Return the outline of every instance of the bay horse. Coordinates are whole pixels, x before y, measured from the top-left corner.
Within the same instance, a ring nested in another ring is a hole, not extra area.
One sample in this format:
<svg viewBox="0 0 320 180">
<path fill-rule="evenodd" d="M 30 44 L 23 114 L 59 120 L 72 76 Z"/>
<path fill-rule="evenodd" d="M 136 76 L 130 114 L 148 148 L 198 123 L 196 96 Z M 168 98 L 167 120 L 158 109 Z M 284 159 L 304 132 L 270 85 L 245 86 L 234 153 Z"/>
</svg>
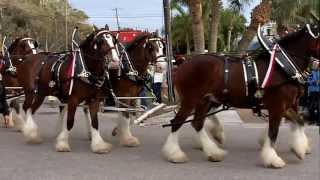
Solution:
<svg viewBox="0 0 320 180">
<path fill-rule="evenodd" d="M 138 97 L 147 80 L 148 74 L 147 72 L 148 66 L 153 64 L 165 57 L 164 43 L 161 38 L 154 34 L 150 33 L 143 33 L 145 34 L 138 35 L 133 41 L 126 45 L 125 50 L 128 54 L 132 66 L 131 70 L 127 63 L 124 65 L 127 70 L 123 70 L 120 76 L 114 71 L 110 71 L 111 84 L 116 96 L 127 97 Z M 120 112 L 119 114 L 117 127 L 113 130 L 113 134 L 117 133 L 120 140 L 120 144 L 124 146 L 131 147 L 139 146 L 140 142 L 138 138 L 132 135 L 130 127 L 130 114 L 126 112 Z M 129 105 L 134 105 L 136 100 L 122 100 L 120 101 Z M 133 70 L 137 74 L 131 75 L 129 73 L 134 73 Z"/>
<path fill-rule="evenodd" d="M 171 162 L 180 163 L 188 161 L 188 156 L 181 150 L 178 140 L 178 131 L 188 116 L 190 116 L 194 109 L 194 118 L 192 122 L 192 126 L 196 131 L 204 153 L 209 161 L 222 161 L 227 153 L 213 141 L 209 137 L 204 127 L 205 116 L 211 108 L 216 108 L 222 104 L 228 103 L 228 106 L 240 108 L 253 108 L 249 103 L 250 99 L 246 95 L 246 90 L 244 72 L 241 61 L 241 58 L 211 54 L 200 54 L 192 57 L 178 68 L 175 73 L 174 80 L 175 89 L 181 101 L 179 110 L 175 117 L 171 122 L 172 128 L 170 133 L 163 147 L 162 151 L 166 159 Z M 282 116 L 288 118 L 292 121 L 292 149 L 299 159 L 304 159 L 305 155 L 311 151 L 309 142 L 304 132 L 304 122 L 299 117 L 297 112 L 299 100 L 303 93 L 301 85 L 295 80 L 289 78 L 280 66 L 275 65 L 271 81 L 269 85 L 264 90 L 264 94 L 262 98 L 263 108 L 267 109 L 269 113 L 269 125 L 268 132 L 263 141 L 261 153 L 262 161 L 265 167 L 281 168 L 285 166 L 285 162 L 279 157 L 274 148 L 278 133 Z M 309 64 L 312 60 L 311 55 L 315 58 L 319 58 L 320 46 L 319 36 L 312 35 L 307 27 L 306 27 L 281 39 L 278 43 L 285 51 L 289 53 L 297 67 L 302 71 L 306 71 Z M 264 51 L 263 53 L 259 53 L 254 59 L 257 67 L 259 79 L 264 79 L 268 68 L 270 56 L 268 52 Z M 229 81 L 225 82 L 225 58 L 229 58 Z M 224 89 L 229 89 L 226 95 Z M 317 31 L 319 34 L 319 29 L 312 29 Z"/>
<path fill-rule="evenodd" d="M 37 41 L 32 38 L 31 38 L 27 36 L 24 37 L 16 38 L 10 45 L 7 50 L 4 41 L 3 46 L 3 51 L 7 51 L 6 56 L 4 60 L 4 67 L 1 72 L 5 86 L 8 87 L 20 87 L 17 77 L 16 72 L 16 70 L 18 67 L 23 61 L 26 56 L 32 54 L 36 54 L 37 52 L 38 45 Z M 23 119 L 21 113 L 21 109 L 17 99 L 15 99 L 10 102 L 10 123 L 9 121 L 10 127 L 11 127 L 15 126 L 18 131 L 22 131 Z M 18 92 L 22 92 L 18 90 L 7 90 L 7 92 L 20 93 Z"/>
<path fill-rule="evenodd" d="M 26 97 L 23 106 L 26 116 L 26 121 L 23 128 L 23 133 L 28 143 L 41 143 L 38 131 L 38 128 L 32 117 L 43 101 L 46 96 L 53 95 L 57 97 L 62 102 L 67 103 L 61 114 L 62 124 L 61 131 L 57 137 L 55 147 L 56 151 L 61 152 L 66 152 L 71 151 L 69 143 L 69 134 L 74 124 L 74 118 L 77 107 L 81 102 L 85 102 L 88 106 L 90 114 L 91 124 L 91 150 L 95 153 L 106 153 L 111 150 L 112 145 L 104 141 L 100 134 L 98 127 L 98 118 L 97 113 L 99 109 L 99 105 L 104 96 L 105 73 L 109 64 L 119 64 L 119 57 L 115 49 L 115 38 L 108 29 L 96 29 L 80 44 L 79 49 L 83 56 L 80 57 L 83 63 L 82 68 L 86 67 L 87 71 L 85 74 L 91 74 L 86 77 L 81 77 L 79 73 L 71 77 L 70 72 L 75 70 L 72 66 L 74 56 L 73 53 L 66 54 L 63 58 L 59 55 L 52 53 L 43 53 L 28 56 L 18 69 L 18 77 L 19 83 L 23 86 Z M 67 109 L 67 120 L 63 117 Z M 73 89 L 71 84 L 73 81 Z"/>
</svg>

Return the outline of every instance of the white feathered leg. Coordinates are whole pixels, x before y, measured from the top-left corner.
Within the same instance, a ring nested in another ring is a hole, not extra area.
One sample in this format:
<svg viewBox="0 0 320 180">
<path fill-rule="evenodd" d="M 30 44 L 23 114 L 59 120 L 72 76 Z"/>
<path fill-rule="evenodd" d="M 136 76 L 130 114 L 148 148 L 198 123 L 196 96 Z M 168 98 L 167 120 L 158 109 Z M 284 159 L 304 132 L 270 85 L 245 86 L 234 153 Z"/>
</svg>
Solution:
<svg viewBox="0 0 320 180">
<path fill-rule="evenodd" d="M 139 139 L 133 136 L 131 132 L 130 125 L 130 118 L 125 117 L 123 114 L 124 113 L 119 113 L 118 126 L 118 131 L 120 140 L 120 144 L 124 146 L 131 147 L 135 147 L 140 145 L 140 143 Z"/>
<path fill-rule="evenodd" d="M 70 133 L 67 128 L 67 118 L 64 117 L 66 112 L 68 108 L 69 107 L 65 106 L 64 107 L 60 114 L 61 129 L 59 134 L 56 139 L 56 143 L 55 146 L 56 151 L 61 152 L 70 152 L 71 150 L 69 143 L 69 133 Z"/>
<path fill-rule="evenodd" d="M 175 163 L 183 163 L 188 161 L 189 160 L 187 156 L 181 149 L 179 144 L 178 135 L 178 131 L 174 132 L 171 132 L 167 138 L 162 150 L 164 157 L 169 161 Z"/>
<path fill-rule="evenodd" d="M 304 126 L 301 126 L 295 123 L 292 123 L 290 127 L 291 127 L 291 148 L 298 158 L 302 160 L 304 159 L 306 154 L 311 153 L 311 149 L 308 138 L 307 137 L 305 134 L 304 130 Z"/>
<path fill-rule="evenodd" d="M 32 117 L 31 109 L 27 109 L 26 114 L 26 123 L 24 123 L 23 130 L 23 135 L 25 136 L 27 144 L 28 143 L 34 144 L 41 143 L 42 141 L 39 135 L 38 131 L 38 127 L 36 123 L 34 121 Z"/>
<path fill-rule="evenodd" d="M 209 161 L 217 162 L 218 161 L 222 161 L 227 153 L 227 152 L 217 146 L 217 144 L 215 144 L 215 142 L 210 139 L 205 129 L 206 128 L 202 128 L 198 133 L 199 139 L 201 143 L 203 152 L 204 152 Z"/>
<path fill-rule="evenodd" d="M 85 116 L 83 117 L 85 117 L 87 132 L 87 137 L 90 141 L 91 137 L 91 119 L 90 114 L 88 110 L 89 109 L 84 109 L 84 112 Z"/>
<path fill-rule="evenodd" d="M 91 129 L 91 148 L 94 153 L 101 154 L 107 153 L 111 151 L 112 147 L 112 145 L 104 141 L 100 134 L 100 132 L 96 129 L 91 126 L 90 125 Z"/>
<path fill-rule="evenodd" d="M 23 111 L 21 105 L 19 105 L 19 113 L 17 112 L 15 108 L 11 108 L 10 117 L 11 115 L 10 119 L 12 119 L 14 124 L 15 129 L 20 132 L 22 132 L 23 128 L 25 122 L 23 116 Z"/>
<path fill-rule="evenodd" d="M 284 161 L 278 156 L 274 148 L 272 147 L 271 142 L 269 137 L 267 136 L 264 141 L 264 143 L 262 147 L 261 154 L 262 161 L 265 167 L 280 168 L 284 167 L 286 165 Z"/>
</svg>

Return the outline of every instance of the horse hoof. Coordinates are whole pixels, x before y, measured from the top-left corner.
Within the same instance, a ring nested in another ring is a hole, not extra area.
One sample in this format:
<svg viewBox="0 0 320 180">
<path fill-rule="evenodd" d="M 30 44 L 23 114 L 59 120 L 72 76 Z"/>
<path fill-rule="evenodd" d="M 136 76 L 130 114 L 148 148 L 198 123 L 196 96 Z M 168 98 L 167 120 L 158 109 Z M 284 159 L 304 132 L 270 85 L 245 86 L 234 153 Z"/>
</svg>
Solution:
<svg viewBox="0 0 320 180">
<path fill-rule="evenodd" d="M 223 161 L 227 153 L 226 151 L 222 150 L 218 153 L 216 153 L 208 156 L 208 161 L 215 162 L 219 162 Z"/>
<path fill-rule="evenodd" d="M 24 135 L 26 139 L 26 143 L 29 144 L 38 144 L 42 143 L 42 140 L 37 133 L 33 133 L 29 134 L 24 133 Z"/>
<path fill-rule="evenodd" d="M 108 143 L 104 142 L 100 142 L 102 143 L 92 145 L 91 148 L 94 153 L 99 154 L 105 154 L 110 152 L 112 148 L 112 145 Z"/>
<path fill-rule="evenodd" d="M 129 147 L 136 147 L 140 145 L 140 142 L 138 138 L 132 136 L 132 137 L 122 139 L 121 141 L 120 139 L 120 143 L 122 146 Z"/>
<path fill-rule="evenodd" d="M 305 158 L 306 152 L 304 150 L 291 148 L 291 150 L 297 157 L 298 158 L 301 160 L 304 160 Z"/>
<path fill-rule="evenodd" d="M 174 163 L 184 163 L 188 161 L 189 161 L 189 159 L 185 153 L 182 150 L 178 149 L 177 149 L 173 151 L 169 149 L 165 148 L 161 151 L 163 151 L 163 154 L 168 161 Z"/>
<path fill-rule="evenodd" d="M 264 146 L 261 153 L 261 157 L 263 161 L 263 163 L 265 167 L 274 168 L 278 169 L 279 168 L 283 168 L 286 164 L 277 154 L 274 149 Z"/>
<path fill-rule="evenodd" d="M 71 149 L 68 143 L 62 142 L 58 142 L 55 147 L 56 151 L 59 152 L 71 152 Z"/>
<path fill-rule="evenodd" d="M 27 138 L 26 140 L 27 144 L 41 144 L 42 143 L 42 139 L 39 137 L 35 137 L 37 138 Z"/>
<path fill-rule="evenodd" d="M 276 160 L 270 164 L 264 165 L 267 167 L 277 169 L 283 168 L 286 164 L 281 158 L 280 158 Z"/>
<path fill-rule="evenodd" d="M 189 161 L 189 159 L 185 153 L 180 153 L 180 154 L 174 157 L 169 157 L 167 158 L 169 162 L 176 163 L 185 163 Z"/>
</svg>

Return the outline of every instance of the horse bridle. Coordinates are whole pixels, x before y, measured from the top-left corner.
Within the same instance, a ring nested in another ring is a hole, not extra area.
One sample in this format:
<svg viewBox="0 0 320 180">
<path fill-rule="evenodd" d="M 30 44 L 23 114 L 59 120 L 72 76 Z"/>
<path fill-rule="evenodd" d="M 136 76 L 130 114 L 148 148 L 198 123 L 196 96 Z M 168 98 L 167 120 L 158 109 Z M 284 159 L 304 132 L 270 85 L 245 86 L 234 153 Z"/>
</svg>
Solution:
<svg viewBox="0 0 320 180">
<path fill-rule="evenodd" d="M 153 65 L 158 62 L 162 62 L 163 61 L 158 59 L 166 57 L 163 52 L 163 55 L 156 56 L 154 61 L 153 59 L 150 64 Z M 145 44 L 146 42 L 146 44 L 150 42 L 148 41 L 153 41 L 162 43 L 163 44 L 162 40 L 160 40 L 162 39 L 158 37 L 155 37 L 151 38 L 147 38 Z"/>
<path fill-rule="evenodd" d="M 312 56 L 308 57 L 303 56 L 299 55 L 297 55 L 293 52 L 287 51 L 290 56 L 304 58 L 310 58 L 310 60 L 309 65 L 315 63 L 319 64 L 318 65 L 319 67 L 320 60 Z M 304 78 L 303 82 L 304 80 L 308 78 L 311 72 L 307 67 L 307 69 L 303 71 L 293 62 L 297 69 L 299 73 L 300 74 L 301 74 L 302 78 Z M 309 24 L 306 25 L 306 26 L 308 34 L 314 39 L 320 38 L 320 33 L 318 32 L 316 36 L 314 33 L 313 33 Z"/>
<path fill-rule="evenodd" d="M 7 48 L 4 44 L 4 43 L 6 39 L 6 36 L 3 40 L 2 46 L 2 50 L 3 52 L 7 52 L 7 57 L 9 62 L 9 66 L 7 70 L 5 71 L 11 72 L 15 74 L 16 72 L 16 68 L 12 63 L 11 56 Z M 23 38 L 19 40 L 19 42 L 23 41 L 27 41 L 27 42 L 29 46 L 32 50 L 33 54 L 36 54 L 37 53 L 36 48 L 34 44 L 31 44 L 31 41 L 35 42 L 35 40 L 29 37 L 25 38 Z M 18 61 L 23 61 L 23 59 L 21 58 L 19 58 Z M 14 55 L 17 56 L 21 56 L 19 55 Z"/>
<path fill-rule="evenodd" d="M 36 49 L 35 44 L 32 44 L 31 41 L 36 42 L 35 40 L 29 37 L 25 38 L 23 38 L 18 41 L 26 41 L 31 49 L 33 54 L 37 54 L 37 47 Z"/>
<path fill-rule="evenodd" d="M 111 35 L 113 37 L 112 33 L 108 30 L 103 30 L 99 32 L 94 36 L 94 40 L 95 40 L 101 35 L 102 35 L 104 39 L 108 42 L 107 37 L 107 35 Z M 115 44 L 116 44 L 115 42 L 113 46 L 108 48 L 107 51 L 108 52 L 109 52 L 113 49 L 117 50 L 116 49 Z M 95 43 L 94 47 L 95 49 L 97 48 Z"/>
</svg>

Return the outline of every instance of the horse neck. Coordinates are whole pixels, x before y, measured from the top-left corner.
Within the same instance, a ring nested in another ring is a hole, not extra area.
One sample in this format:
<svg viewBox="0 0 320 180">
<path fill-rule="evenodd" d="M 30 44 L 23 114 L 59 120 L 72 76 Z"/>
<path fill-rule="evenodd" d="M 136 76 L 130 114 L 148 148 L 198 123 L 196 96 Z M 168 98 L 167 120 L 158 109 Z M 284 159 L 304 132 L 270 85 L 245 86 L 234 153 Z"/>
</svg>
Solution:
<svg viewBox="0 0 320 180">
<path fill-rule="evenodd" d="M 129 55 L 131 60 L 134 67 L 138 72 L 140 74 L 144 74 L 147 70 L 148 65 L 151 60 L 148 60 L 145 55 L 145 49 L 141 43 L 140 45 L 135 47 L 130 50 L 129 51 Z"/>
<path fill-rule="evenodd" d="M 30 54 L 24 51 L 18 51 L 20 50 L 16 48 L 14 49 L 10 52 L 9 53 L 11 57 L 12 62 L 14 66 L 18 64 L 19 64 L 20 61 L 17 59 L 23 59 L 26 55 Z"/>
<path fill-rule="evenodd" d="M 85 65 L 88 69 L 90 73 L 97 76 L 101 76 L 103 75 L 105 70 L 104 61 L 103 62 L 104 57 L 98 55 L 98 53 L 95 53 L 85 48 L 81 48 L 81 51 L 83 55 L 83 60 Z"/>
<path fill-rule="evenodd" d="M 302 37 L 296 38 L 290 42 L 283 44 L 280 43 L 280 46 L 285 49 L 292 58 L 295 63 L 302 71 L 306 70 L 309 64 L 309 61 L 308 46 L 307 46 L 310 40 L 310 38 L 301 36 Z"/>
</svg>

